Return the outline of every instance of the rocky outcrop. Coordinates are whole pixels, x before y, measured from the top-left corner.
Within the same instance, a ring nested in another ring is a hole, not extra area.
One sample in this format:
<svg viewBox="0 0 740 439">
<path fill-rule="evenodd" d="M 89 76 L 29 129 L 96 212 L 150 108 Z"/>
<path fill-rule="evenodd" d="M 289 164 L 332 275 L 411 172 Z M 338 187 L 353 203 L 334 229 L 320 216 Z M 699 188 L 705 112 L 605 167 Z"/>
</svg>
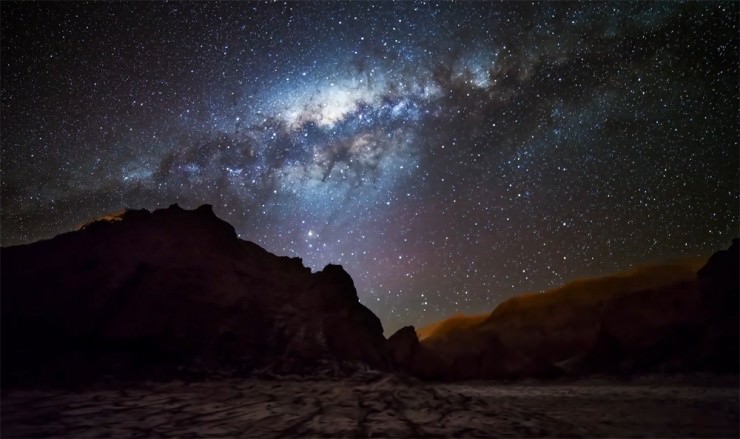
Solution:
<svg viewBox="0 0 740 439">
<path fill-rule="evenodd" d="M 416 331 L 413 326 L 406 326 L 395 332 L 387 341 L 387 347 L 390 359 L 391 359 L 396 370 L 409 374 L 422 379 L 438 379 L 443 376 L 448 367 L 445 359 L 432 350 L 421 344 L 418 339 Z"/>
<path fill-rule="evenodd" d="M 277 257 L 255 244 L 238 239 L 232 227 L 215 216 L 210 205 L 187 211 L 175 205 L 157 211 L 127 210 L 47 241 L 2 249 L 2 341 L 4 382 L 47 374 L 68 374 L 73 379 L 89 374 L 163 371 L 196 367 L 203 371 L 227 368 L 245 370 L 272 367 L 288 372 L 310 370 L 314 365 L 329 362 L 358 362 L 378 369 L 387 367 L 383 329 L 377 317 L 359 302 L 352 279 L 341 267 L 333 264 L 314 274 L 297 258 Z"/>
<path fill-rule="evenodd" d="M 407 361 L 415 355 L 420 347 L 420 344 L 413 326 L 405 326 L 395 332 L 388 340 L 388 350 L 394 364 L 400 364 Z"/>
</svg>

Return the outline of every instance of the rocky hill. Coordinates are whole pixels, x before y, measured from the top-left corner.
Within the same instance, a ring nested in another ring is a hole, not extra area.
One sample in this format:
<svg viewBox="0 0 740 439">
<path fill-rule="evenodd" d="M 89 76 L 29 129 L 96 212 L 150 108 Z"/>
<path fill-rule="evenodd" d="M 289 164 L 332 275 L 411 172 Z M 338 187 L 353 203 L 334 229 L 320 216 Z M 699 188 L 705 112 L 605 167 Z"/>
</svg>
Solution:
<svg viewBox="0 0 740 439">
<path fill-rule="evenodd" d="M 425 328 L 418 339 L 412 328 L 406 328 L 389 339 L 396 346 L 396 359 L 408 372 L 435 379 L 505 378 L 535 376 L 579 375 L 593 373 L 629 374 L 651 372 L 685 372 L 689 371 L 738 372 L 739 254 L 738 240 L 734 240 L 731 247 L 712 256 L 698 272 L 681 265 L 649 267 L 623 274 L 575 282 L 545 293 L 519 296 L 502 303 L 488 316 L 456 317 Z"/>
<path fill-rule="evenodd" d="M 341 267 L 333 264 L 314 274 L 298 258 L 277 257 L 255 244 L 238 239 L 232 226 L 216 217 L 209 205 L 186 211 L 175 205 L 157 211 L 129 210 L 102 219 L 47 241 L 1 249 L 3 379 L 6 384 L 27 379 L 76 380 L 103 374 L 167 375 L 184 370 L 206 371 L 225 368 L 250 370 L 270 368 L 285 372 L 300 372 L 354 361 L 377 368 L 387 367 L 382 326 L 378 318 L 359 302 L 352 279 Z"/>
</svg>

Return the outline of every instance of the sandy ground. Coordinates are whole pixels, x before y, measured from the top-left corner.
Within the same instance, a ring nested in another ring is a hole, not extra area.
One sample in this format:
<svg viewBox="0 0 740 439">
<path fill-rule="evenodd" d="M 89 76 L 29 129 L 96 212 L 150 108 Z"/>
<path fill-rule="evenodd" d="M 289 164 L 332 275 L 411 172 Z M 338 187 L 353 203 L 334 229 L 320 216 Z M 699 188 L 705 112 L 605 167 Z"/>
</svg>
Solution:
<svg viewBox="0 0 740 439">
<path fill-rule="evenodd" d="M 191 383 L 177 382 L 140 384 L 126 388 L 77 391 L 25 390 L 3 391 L 1 438 L 174 437 L 315 437 L 319 436 L 416 437 L 738 437 L 738 391 L 737 386 L 676 383 L 589 381 L 556 384 L 514 383 L 423 384 L 388 375 L 349 380 L 320 380 L 288 379 L 278 380 L 236 379 Z"/>
</svg>

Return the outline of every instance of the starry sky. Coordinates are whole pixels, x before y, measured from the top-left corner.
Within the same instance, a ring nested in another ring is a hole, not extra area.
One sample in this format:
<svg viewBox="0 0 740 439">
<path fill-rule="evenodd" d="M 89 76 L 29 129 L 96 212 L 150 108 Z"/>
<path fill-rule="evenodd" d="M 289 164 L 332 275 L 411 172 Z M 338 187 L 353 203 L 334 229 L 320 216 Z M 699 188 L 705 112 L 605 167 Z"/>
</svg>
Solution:
<svg viewBox="0 0 740 439">
<path fill-rule="evenodd" d="M 1 3 L 1 242 L 4 247 L 48 238 L 123 207 L 155 209 L 177 203 L 190 209 L 207 202 L 245 238 L 276 254 L 298 256 L 315 271 L 330 263 L 342 264 L 355 280 L 360 299 L 382 319 L 387 335 L 404 324 L 424 325 L 456 313 L 485 313 L 512 295 L 550 288 L 576 278 L 626 270 L 641 262 L 710 255 L 738 235 L 738 23 L 740 3 L 519 2 L 427 3 L 405 2 L 201 3 Z"/>
</svg>

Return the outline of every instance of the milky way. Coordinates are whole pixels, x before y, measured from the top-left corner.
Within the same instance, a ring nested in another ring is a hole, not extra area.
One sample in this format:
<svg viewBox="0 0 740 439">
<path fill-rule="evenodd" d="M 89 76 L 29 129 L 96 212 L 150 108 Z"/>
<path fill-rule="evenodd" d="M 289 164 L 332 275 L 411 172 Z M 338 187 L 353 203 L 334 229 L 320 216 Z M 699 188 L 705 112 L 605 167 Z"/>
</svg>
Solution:
<svg viewBox="0 0 740 439">
<path fill-rule="evenodd" d="M 122 207 L 157 209 L 176 202 L 190 208 L 207 202 L 245 238 L 275 253 L 297 256 L 316 271 L 329 262 L 342 264 L 355 280 L 361 301 L 378 314 L 388 333 L 403 324 L 425 324 L 454 313 L 488 312 L 507 297 L 527 291 L 541 291 L 572 279 L 627 269 L 641 262 L 707 254 L 727 246 L 738 230 L 738 3 L 358 3 L 2 3 L 2 245 L 13 245 L 50 237 Z"/>
</svg>

